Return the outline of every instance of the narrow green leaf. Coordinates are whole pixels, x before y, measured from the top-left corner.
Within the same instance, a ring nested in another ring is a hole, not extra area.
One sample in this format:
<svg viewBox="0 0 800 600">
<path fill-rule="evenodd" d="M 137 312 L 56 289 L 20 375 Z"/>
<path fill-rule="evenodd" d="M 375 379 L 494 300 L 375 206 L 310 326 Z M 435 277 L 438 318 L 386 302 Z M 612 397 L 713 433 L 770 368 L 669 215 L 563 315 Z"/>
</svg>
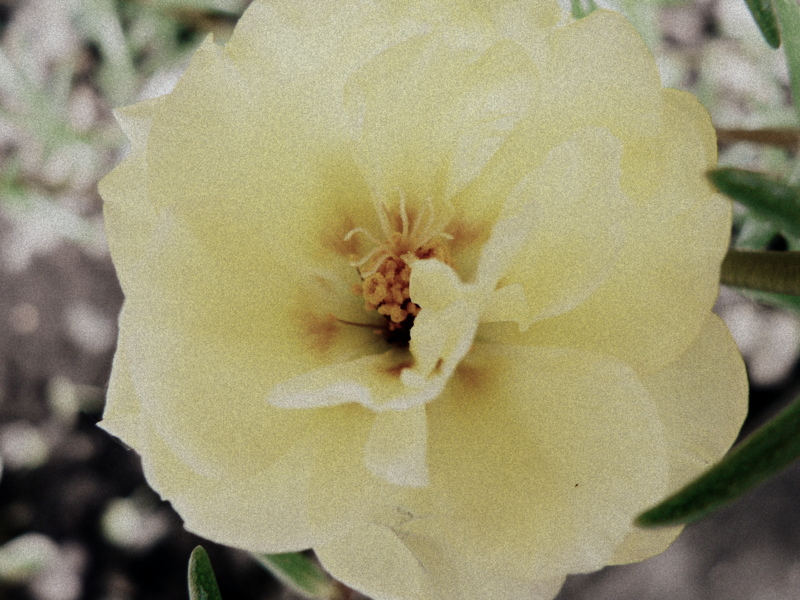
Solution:
<svg viewBox="0 0 800 600">
<path fill-rule="evenodd" d="M 786 310 L 800 316 L 800 296 L 786 295 L 777 294 L 755 290 L 741 289 L 743 295 L 752 299 L 757 302 Z"/>
<path fill-rule="evenodd" d="M 800 252 L 796 251 L 779 252 L 742 250 L 730 250 L 723 261 L 721 271 L 721 282 L 727 285 L 765 291 L 780 294 L 786 294 L 800 296 Z"/>
<path fill-rule="evenodd" d="M 796 114 L 800 117 L 800 6 L 796 0 L 772 0 L 780 29 L 789 72 L 794 106 Z"/>
<path fill-rule="evenodd" d="M 254 554 L 254 557 L 282 582 L 298 593 L 307 598 L 322 600 L 336 600 L 341 597 L 341 588 L 313 559 L 301 553 L 284 553 L 280 554 Z"/>
<path fill-rule="evenodd" d="M 776 48 L 780 47 L 781 39 L 776 14 L 771 0 L 745 0 L 748 7 L 765 40 L 772 48 Z"/>
<path fill-rule="evenodd" d="M 800 237 L 800 191 L 795 187 L 761 173 L 735 168 L 723 168 L 708 172 L 708 178 L 721 192 L 743 204 L 763 219 L 771 222 L 781 230 L 795 237 Z"/>
<path fill-rule="evenodd" d="M 642 527 L 666 526 L 695 521 L 720 508 L 791 464 L 800 456 L 800 399 L 796 399 L 794 403 L 753 434 L 721 461 L 703 475 L 663 502 L 639 516 L 635 522 Z"/>
<path fill-rule="evenodd" d="M 197 546 L 193 551 L 189 559 L 188 578 L 189 596 L 190 600 L 222 600 L 214 573 L 208 555 L 202 546 Z"/>
<path fill-rule="evenodd" d="M 104 97 L 109 100 L 112 106 L 119 106 L 131 102 L 134 98 L 139 81 L 131 51 L 124 31 L 118 4 L 112 0 L 81 0 L 74 15 L 74 22 L 82 35 L 96 44 L 102 57 L 98 78 Z"/>
<path fill-rule="evenodd" d="M 597 6 L 594 0 L 571 0 L 572 14 L 575 19 L 580 19 L 585 17 L 597 9 Z"/>
</svg>

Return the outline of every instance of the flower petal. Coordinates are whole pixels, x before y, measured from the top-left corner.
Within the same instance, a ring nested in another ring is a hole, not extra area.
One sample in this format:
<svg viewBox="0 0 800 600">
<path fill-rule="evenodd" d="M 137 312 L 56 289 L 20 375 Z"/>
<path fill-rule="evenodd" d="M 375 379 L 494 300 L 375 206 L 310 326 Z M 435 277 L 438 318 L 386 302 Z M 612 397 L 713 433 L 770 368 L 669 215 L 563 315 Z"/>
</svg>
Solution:
<svg viewBox="0 0 800 600">
<path fill-rule="evenodd" d="M 605 129 L 591 127 L 579 131 L 566 142 L 551 151 L 541 166 L 522 181 L 512 193 L 482 252 L 477 275 L 479 285 L 519 285 L 524 291 L 528 306 L 524 314 L 519 316 L 520 327 L 525 329 L 534 321 L 565 312 L 579 304 L 599 286 L 614 266 L 624 239 L 620 223 L 627 218 L 633 206 L 620 189 L 620 164 L 622 154 L 621 143 Z"/>
<path fill-rule="evenodd" d="M 531 56 L 538 57 L 542 52 L 543 39 L 561 22 L 569 19 L 568 13 L 555 2 L 548 0 L 521 1 L 516 0 L 499 0 L 487 3 L 494 23 L 503 36 L 512 39 L 525 48 Z"/>
<path fill-rule="evenodd" d="M 745 368 L 740 354 L 725 324 L 716 315 L 710 314 L 692 345 L 688 350 L 660 370 L 642 377 L 642 381 L 656 405 L 660 419 L 664 425 L 670 466 L 669 494 L 677 490 L 722 458 L 735 440 L 747 412 L 748 388 Z M 614 558 L 615 564 L 638 561 L 663 551 L 680 531 L 682 527 L 668 528 L 661 538 L 651 535 L 651 531 L 638 530 L 629 535 L 622 547 L 618 548 Z"/>
<path fill-rule="evenodd" d="M 435 540 L 421 536 L 406 533 L 397 528 L 397 535 L 412 552 L 425 570 L 434 591 L 430 599 L 451 598 L 455 600 L 472 600 L 476 598 L 486 598 L 510 600 L 552 600 L 563 584 L 565 578 L 563 575 L 544 580 L 540 579 L 535 580 L 512 577 L 479 567 L 467 560 L 458 548 L 447 548 Z"/>
<path fill-rule="evenodd" d="M 123 440 L 140 454 L 148 482 L 163 498 L 168 498 L 184 520 L 187 529 L 226 544 L 259 552 L 283 552 L 303 549 L 318 543 L 309 523 L 303 498 L 308 497 L 308 482 L 311 450 L 299 435 L 295 444 L 286 444 L 282 449 L 282 455 L 269 462 L 263 462 L 257 472 L 244 476 L 234 470 L 222 477 L 206 477 L 191 469 L 186 461 L 177 455 L 156 428 L 153 419 L 142 406 L 131 379 L 128 358 L 122 345 L 118 350 L 107 396 L 107 405 L 100 426 Z"/>
<path fill-rule="evenodd" d="M 256 81 L 225 51 L 209 41 L 199 48 L 183 77 L 153 118 L 148 137 L 148 168 L 145 182 L 150 204 L 157 213 L 168 210 L 209 252 L 227 256 L 232 268 L 256 270 L 260 267 L 293 271 L 308 265 L 334 272 L 354 284 L 359 280 L 349 261 L 364 250 L 358 237 L 345 242 L 344 238 L 355 226 L 379 230 L 370 191 L 348 153 L 341 150 L 349 145 L 342 118 L 321 120 L 317 109 L 306 102 L 298 102 L 279 87 L 281 82 L 262 73 Z M 143 268 L 138 275 L 146 279 L 149 269 Z"/>
<path fill-rule="evenodd" d="M 423 386 L 409 388 L 401 378 L 401 373 L 412 365 L 411 356 L 404 350 L 391 350 L 380 354 L 367 356 L 345 362 L 328 365 L 291 378 L 274 386 L 266 397 L 267 402 L 280 408 L 311 408 L 356 403 L 376 411 L 405 409 L 420 405 L 435 397 L 437 391 Z"/>
<path fill-rule="evenodd" d="M 517 123 L 513 131 L 495 153 L 482 172 L 454 203 L 459 208 L 470 205 L 488 206 L 490 211 L 497 209 L 493 199 L 506 199 L 519 182 L 540 166 L 549 152 L 586 127 L 605 127 L 625 145 L 632 140 L 655 135 L 662 124 L 663 97 L 660 80 L 654 59 L 632 26 L 620 14 L 598 9 L 587 17 L 551 31 L 542 48 L 538 39 L 528 51 L 539 67 L 536 108 Z M 481 242 L 488 238 L 488 232 L 468 221 L 455 224 L 456 237 Z M 466 277 L 472 274 L 473 257 L 460 272 Z M 515 7 L 507 13 L 535 9 L 533 4 L 521 8 Z"/>
<path fill-rule="evenodd" d="M 309 508 L 309 518 L 316 534 L 327 542 L 345 535 L 352 528 L 378 520 L 394 507 L 403 504 L 407 495 L 419 488 L 395 485 L 372 473 L 367 467 L 365 450 L 378 416 L 375 412 L 356 404 L 347 404 L 312 410 L 314 418 L 307 435 L 314 441 L 314 456 L 311 468 L 310 490 L 306 498 Z"/>
<path fill-rule="evenodd" d="M 529 111 L 537 90 L 536 67 L 522 48 L 508 41 L 491 46 L 492 40 L 484 25 L 452 32 L 449 23 L 434 25 L 430 34 L 413 38 L 385 51 L 366 65 L 347 83 L 346 96 L 355 142 L 356 159 L 372 188 L 386 195 L 401 189 L 415 199 L 450 199 L 473 180 L 512 130 L 515 123 Z M 404 123 L 402 128 L 395 127 L 395 123 Z"/>
<path fill-rule="evenodd" d="M 421 307 L 420 313 L 416 317 L 411 332 L 410 349 L 415 361 L 401 376 L 405 384 L 414 387 L 428 386 L 437 381 L 437 395 L 471 346 L 476 332 L 482 304 L 481 290 L 471 285 L 462 283 L 451 267 L 435 259 L 415 261 L 409 282 L 411 299 Z"/>
<path fill-rule="evenodd" d="M 427 452 L 427 424 L 424 404 L 404 410 L 396 411 L 383 411 L 377 413 L 364 450 L 366 465 L 371 472 L 391 483 L 404 486 L 421 487 L 428 485 Z"/>
<path fill-rule="evenodd" d="M 542 106 L 546 113 L 545 120 L 553 119 L 553 125 L 567 133 L 588 125 L 608 127 L 616 136 L 626 139 L 625 132 L 655 132 L 659 126 L 662 107 L 662 90 L 660 77 L 652 55 L 635 29 L 620 13 L 604 10 L 597 10 L 587 17 L 555 30 L 549 41 L 549 59 L 542 70 Z"/>
<path fill-rule="evenodd" d="M 120 345 L 128 353 L 139 398 L 153 416 L 162 435 L 193 468 L 207 475 L 256 470 L 296 434 L 295 426 L 304 423 L 302 413 L 274 408 L 264 401 L 270 389 L 279 382 L 310 369 L 376 352 L 381 341 L 367 329 L 342 325 L 329 313 L 339 304 L 347 311 L 348 285 L 300 270 L 288 272 L 275 268 L 241 270 L 224 254 L 208 253 L 192 235 L 166 215 L 163 220 L 163 236 L 155 236 L 147 257 L 153 267 L 134 293 L 129 294 L 120 324 Z M 339 292 L 345 300 L 336 304 Z"/>
<path fill-rule="evenodd" d="M 654 211 L 640 210 L 624 223 L 626 243 L 613 270 L 599 288 L 581 304 L 571 311 L 534 324 L 524 335 L 503 338 L 541 345 L 565 345 L 614 355 L 642 372 L 655 370 L 675 359 L 690 345 L 697 335 L 718 293 L 719 269 L 729 239 L 731 203 L 717 194 L 699 201 L 689 209 L 665 220 Z"/>
<path fill-rule="evenodd" d="M 521 46 L 506 41 L 496 43 L 470 68 L 463 95 L 455 109 L 457 116 L 455 127 L 456 139 L 450 158 L 447 181 L 443 194 L 446 199 L 453 198 L 475 179 L 512 131 L 521 118 L 529 113 L 538 96 L 538 68 Z M 490 214 L 496 203 L 490 198 L 485 204 L 456 204 L 459 215 L 474 222 Z"/>
<path fill-rule="evenodd" d="M 348 535 L 316 548 L 315 552 L 325 568 L 335 577 L 375 600 L 433 600 L 424 567 L 416 556 L 390 528 L 372 524 L 350 530 Z"/>
<path fill-rule="evenodd" d="M 124 441 L 127 445 L 137 448 L 143 445 L 141 427 L 142 409 L 132 384 L 128 359 L 121 343 L 115 355 L 106 396 L 102 420 L 97 425 Z"/>
<path fill-rule="evenodd" d="M 690 208 L 698 199 L 707 197 L 714 192 L 704 173 L 716 165 L 717 157 L 716 137 L 708 111 L 688 92 L 666 88 L 663 92 L 664 102 L 663 127 L 654 135 L 629 140 L 625 147 L 622 163 L 622 187 L 638 205 L 644 206 L 662 219 L 667 219 Z"/>
<path fill-rule="evenodd" d="M 710 314 L 692 345 L 686 352 L 658 371 L 642 376 L 643 384 L 655 401 L 661 421 L 665 424 L 670 452 L 670 463 L 675 469 L 674 486 L 682 486 L 697 475 L 697 471 L 708 467 L 715 463 L 728 451 L 735 440 L 747 413 L 748 397 L 746 371 L 741 355 L 727 327 L 717 315 Z"/>
<path fill-rule="evenodd" d="M 280 430 L 264 432 L 262 436 L 276 445 L 269 455 L 261 456 L 246 443 L 238 447 L 236 439 L 230 440 L 248 468 L 229 469 L 209 477 L 191 468 L 193 460 L 186 460 L 186 452 L 171 434 L 163 435 L 161 424 L 141 402 L 130 376 L 128 359 L 121 345 L 116 357 L 117 365 L 108 394 L 108 408 L 100 425 L 114 435 L 121 435 L 142 457 L 144 470 L 149 483 L 163 497 L 168 499 L 184 519 L 187 529 L 222 543 L 256 552 L 284 552 L 300 550 L 326 542 L 358 523 L 365 523 L 386 511 L 384 506 L 403 503 L 402 489 L 371 476 L 365 467 L 364 450 L 376 414 L 352 405 L 311 411 L 286 410 L 281 412 L 300 421 L 303 429 L 295 427 L 290 440 Z M 279 409 L 272 409 L 272 425 L 281 426 Z M 195 428 L 194 419 L 186 418 L 186 427 Z"/>
<path fill-rule="evenodd" d="M 529 581 L 500 576 L 472 565 L 457 552 L 442 546 L 435 541 L 421 536 L 409 535 L 390 525 L 369 524 L 365 526 L 354 528 L 344 537 L 317 548 L 316 553 L 325 568 L 338 579 L 376 600 L 473 600 L 477 598 L 496 598 L 506 600 L 551 600 L 563 584 L 564 576 L 547 580 Z"/>
<path fill-rule="evenodd" d="M 448 51 L 442 39 L 432 35 L 417 37 L 386 50 L 356 73 L 346 87 L 346 97 L 355 139 L 355 157 L 372 188 L 385 194 L 401 190 L 417 201 L 438 195 L 433 185 L 439 179 L 445 158 L 444 152 L 454 143 L 454 117 L 449 110 L 462 93 L 461 86 L 470 64 L 474 60 L 475 50 L 465 48 L 459 52 Z M 396 123 L 403 123 L 403 128 L 397 128 Z"/>
<path fill-rule="evenodd" d="M 147 178 L 148 160 L 146 156 L 147 138 L 154 115 L 164 102 L 161 97 L 116 110 L 115 117 L 131 143 L 128 157 L 100 182 L 98 188 L 104 199 L 103 211 L 109 245 L 123 289 L 132 289 L 131 274 L 135 272 L 156 226 L 158 216 L 148 200 Z"/>
<path fill-rule="evenodd" d="M 663 496 L 668 468 L 662 428 L 652 402 L 632 370 L 612 358 L 569 349 L 477 345 L 456 372 L 443 396 L 428 405 L 430 487 L 425 489 L 440 511 L 427 519 L 419 519 L 404 525 L 404 530 L 435 539 L 464 553 L 476 565 L 509 577 L 528 579 L 559 577 L 566 572 L 585 571 L 602 567 L 630 528 L 634 515 Z"/>
</svg>

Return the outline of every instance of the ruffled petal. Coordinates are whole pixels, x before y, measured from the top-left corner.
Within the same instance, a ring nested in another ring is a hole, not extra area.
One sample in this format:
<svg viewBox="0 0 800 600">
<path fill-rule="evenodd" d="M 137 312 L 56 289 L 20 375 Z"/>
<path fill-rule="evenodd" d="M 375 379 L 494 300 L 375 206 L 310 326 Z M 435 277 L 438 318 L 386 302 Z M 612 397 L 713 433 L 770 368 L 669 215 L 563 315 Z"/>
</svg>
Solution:
<svg viewBox="0 0 800 600">
<path fill-rule="evenodd" d="M 558 3 L 547 0 L 495 0 L 487 3 L 495 26 L 503 36 L 512 39 L 526 49 L 529 54 L 539 60 L 545 55 L 546 37 L 559 22 L 567 22 L 570 18 L 567 11 L 560 7 Z"/>
<path fill-rule="evenodd" d="M 626 143 L 622 160 L 622 187 L 638 205 L 645 207 L 658 218 L 667 219 L 692 207 L 698 200 L 709 196 L 714 192 L 705 175 L 706 170 L 716 167 L 717 155 L 716 136 L 708 111 L 688 92 L 665 88 L 663 92 L 664 102 L 663 125 L 655 135 L 632 139 Z"/>
<path fill-rule="evenodd" d="M 663 123 L 663 94 L 655 61 L 632 26 L 621 15 L 600 9 L 587 17 L 552 31 L 544 42 L 534 38 L 527 49 L 537 66 L 538 91 L 534 110 L 519 120 L 481 172 L 466 189 L 453 200 L 460 213 L 463 207 L 477 206 L 475 217 L 463 220 L 456 219 L 448 230 L 454 237 L 454 243 L 467 249 L 459 254 L 459 271 L 465 280 L 470 280 L 478 264 L 477 250 L 488 239 L 491 226 L 499 212 L 498 200 L 505 201 L 524 178 L 539 168 L 552 150 L 565 142 L 577 132 L 588 127 L 607 128 L 623 145 L 656 134 Z M 501 11 L 508 15 L 527 10 L 534 10 L 534 4 L 521 8 L 512 3 Z M 480 213 L 490 215 L 488 228 Z"/>
<path fill-rule="evenodd" d="M 556 30 L 549 39 L 548 60 L 542 71 L 542 107 L 544 111 L 543 119 L 550 120 L 557 130 L 568 132 L 590 125 L 607 127 L 618 137 L 624 140 L 627 132 L 637 135 L 647 132 L 654 132 L 661 126 L 662 98 L 662 86 L 655 60 L 637 31 L 620 13 L 604 10 L 597 10 L 587 17 Z"/>
<path fill-rule="evenodd" d="M 130 278 L 132 273 L 138 270 L 138 264 L 142 259 L 158 221 L 158 215 L 149 201 L 147 184 L 148 159 L 146 154 L 147 138 L 154 115 L 164 103 L 163 98 L 157 98 L 116 110 L 114 114 L 120 126 L 130 141 L 129 153 L 125 160 L 101 181 L 98 188 L 104 199 L 103 212 L 109 246 L 123 290 L 132 289 Z"/>
<path fill-rule="evenodd" d="M 471 564 L 456 550 L 447 548 L 433 540 L 422 536 L 404 533 L 399 526 L 370 524 L 350 531 L 347 536 L 319 547 L 316 552 L 325 568 L 338 579 L 376 600 L 473 600 L 477 598 L 494 598 L 506 600 L 552 600 L 563 583 L 564 577 L 531 581 L 497 575 Z"/>
<path fill-rule="evenodd" d="M 605 564 L 630 528 L 633 517 L 664 495 L 668 468 L 663 430 L 654 405 L 633 371 L 615 359 L 571 349 L 476 345 L 454 375 L 443 396 L 427 405 L 430 485 L 425 491 L 438 511 L 404 525 L 404 530 L 438 540 L 462 553 L 478 567 L 525 580 L 560 577 L 566 572 L 593 570 Z"/>
<path fill-rule="evenodd" d="M 446 199 L 452 197 L 475 177 L 522 116 L 527 113 L 536 95 L 536 72 L 534 64 L 522 49 L 509 41 L 490 47 L 492 39 L 485 25 L 454 32 L 448 23 L 435 24 L 428 35 L 415 37 L 386 50 L 358 71 L 346 85 L 346 100 L 355 142 L 355 156 L 371 187 L 390 196 L 400 189 L 415 199 Z"/>
<path fill-rule="evenodd" d="M 356 404 L 346 404 L 311 411 L 314 416 L 312 424 L 306 435 L 313 439 L 315 452 L 312 463 L 309 494 L 306 498 L 309 508 L 309 518 L 317 535 L 327 542 L 343 537 L 351 528 L 378 521 L 407 502 L 405 498 L 419 488 L 407 486 L 398 486 L 375 474 L 367 467 L 367 447 L 379 416 L 373 411 Z M 419 431 L 405 429 L 412 442 L 420 442 Z M 420 426 L 419 419 L 412 417 L 410 423 L 399 423 L 403 426 L 411 425 Z M 421 446 L 405 446 L 417 456 Z"/>
<path fill-rule="evenodd" d="M 153 266 L 146 280 L 129 297 L 120 324 L 120 345 L 128 355 L 138 395 L 165 439 L 196 470 L 207 475 L 229 472 L 245 474 L 258 469 L 296 435 L 305 417 L 299 412 L 275 408 L 265 401 L 273 386 L 297 374 L 326 365 L 381 351 L 381 341 L 368 329 L 343 325 L 333 315 L 346 315 L 350 295 L 358 302 L 347 284 L 323 273 L 289 272 L 256 263 L 250 270 L 233 268 L 227 254 L 208 253 L 191 234 L 165 215 L 162 235 L 154 236 L 149 257 Z"/>
<path fill-rule="evenodd" d="M 409 409 L 398 411 L 384 411 L 377 413 L 365 447 L 365 459 L 367 468 L 373 473 L 391 483 L 404 486 L 423 487 L 429 483 L 427 464 L 427 425 L 424 404 Z"/>
<path fill-rule="evenodd" d="M 354 285 L 359 280 L 349 261 L 364 251 L 360 238 L 344 241 L 349 231 L 358 226 L 375 230 L 378 225 L 370 192 L 347 150 L 349 143 L 341 118 L 321 120 L 309 103 L 297 102 L 271 77 L 268 63 L 257 81 L 239 69 L 239 64 L 217 45 L 207 41 L 199 48 L 182 78 L 154 117 L 148 136 L 148 167 L 145 182 L 149 202 L 156 213 L 170 212 L 208 251 L 227 258 L 232 269 L 266 269 L 297 270 L 309 265 L 334 272 Z M 147 264 L 136 274 L 146 280 L 153 267 Z"/>
<path fill-rule="evenodd" d="M 171 432 L 164 436 L 162 424 L 141 401 L 131 379 L 128 359 L 121 345 L 101 427 L 121 438 L 142 456 L 144 471 L 150 485 L 164 498 L 169 500 L 185 521 L 187 529 L 222 543 L 256 552 L 289 552 L 320 545 L 341 536 L 351 527 L 374 520 L 388 511 L 386 507 L 404 504 L 403 490 L 370 473 L 365 466 L 365 449 L 376 420 L 375 413 L 353 405 L 306 411 L 271 409 L 273 414 L 257 425 L 263 429 L 262 447 L 251 448 L 247 430 L 240 430 L 241 438 L 206 440 L 217 445 L 225 441 L 239 453 L 241 465 L 209 475 L 192 469 L 194 449 L 183 447 Z M 288 415 L 299 423 L 291 430 L 281 430 Z M 234 418 L 245 415 L 243 408 L 231 412 Z M 195 428 L 194 420 L 188 414 L 186 427 Z M 211 424 L 225 429 L 226 422 L 218 420 Z M 268 453 L 260 454 L 265 442 L 269 444 Z M 270 424 L 278 429 L 269 431 Z"/>
<path fill-rule="evenodd" d="M 455 108 L 456 122 L 451 124 L 455 129 L 455 143 L 450 153 L 446 184 L 443 193 L 444 198 L 452 199 L 476 178 L 513 130 L 515 125 L 530 112 L 538 97 L 538 68 L 522 47 L 507 41 L 495 43 L 469 70 L 463 94 Z M 477 205 L 455 202 L 457 212 L 463 219 L 478 222 L 497 208 L 497 199 L 487 197 L 486 202 Z"/>
<path fill-rule="evenodd" d="M 112 370 L 106 395 L 102 421 L 98 423 L 100 427 L 122 440 L 129 446 L 139 449 L 143 444 L 143 434 L 141 430 L 142 408 L 133 388 L 128 360 L 122 345 L 118 343 L 118 350 L 115 354 L 112 366 Z"/>
<path fill-rule="evenodd" d="M 356 403 L 373 410 L 398 410 L 423 404 L 435 396 L 435 391 L 417 388 L 409 389 L 400 378 L 402 372 L 413 364 L 409 353 L 402 350 L 391 350 L 380 354 L 367 356 L 346 362 L 329 365 L 293 377 L 275 385 L 266 396 L 266 401 L 277 407 L 295 409 L 333 406 L 350 403 Z"/>
<path fill-rule="evenodd" d="M 415 319 L 411 332 L 410 349 L 415 361 L 402 375 L 404 382 L 411 387 L 436 386 L 438 395 L 458 364 L 471 347 L 477 328 L 483 301 L 482 290 L 461 282 L 453 269 L 440 261 L 432 259 L 414 262 L 410 280 L 410 292 L 412 300 L 422 308 Z"/>
<path fill-rule="evenodd" d="M 674 486 L 681 486 L 697 475 L 698 471 L 703 470 L 715 463 L 726 453 L 736 439 L 747 412 L 748 387 L 745 366 L 737 347 L 727 327 L 717 315 L 709 314 L 699 334 L 687 351 L 660 370 L 643 376 L 642 382 L 656 403 L 660 419 L 665 424 Z"/>
<path fill-rule="evenodd" d="M 493 287 L 498 284 L 519 286 L 526 296 L 527 308 L 517 319 L 521 328 L 526 329 L 532 322 L 571 310 L 590 295 L 604 280 L 616 262 L 624 237 L 620 222 L 627 218 L 633 206 L 620 189 L 621 144 L 605 128 L 585 128 L 550 152 L 542 165 L 519 184 L 509 198 L 489 240 L 483 248 L 477 275 L 478 284 Z"/>
<path fill-rule="evenodd" d="M 686 352 L 661 369 L 642 377 L 642 382 L 653 400 L 664 428 L 670 466 L 669 493 L 679 489 L 722 458 L 736 439 L 747 412 L 748 400 L 748 388 L 745 367 L 737 347 L 724 323 L 715 314 L 710 314 L 694 342 Z M 639 530 L 630 535 L 615 554 L 614 563 L 621 563 L 638 561 L 663 551 L 680 531 L 679 527 L 667 529 L 660 537 L 647 532 Z"/>
<path fill-rule="evenodd" d="M 298 435 L 293 443 L 286 443 L 271 461 L 259 461 L 256 456 L 244 454 L 242 460 L 256 462 L 245 476 L 241 470 L 232 470 L 219 477 L 207 477 L 192 469 L 159 432 L 153 418 L 143 406 L 132 382 L 129 363 L 123 345 L 116 352 L 113 374 L 107 395 L 106 408 L 100 426 L 121 439 L 140 454 L 148 482 L 163 497 L 169 500 L 185 521 L 187 529 L 222 543 L 259 552 L 282 552 L 307 548 L 321 541 L 314 534 L 307 517 L 306 502 L 312 451 L 305 436 Z"/>
<path fill-rule="evenodd" d="M 434 597 L 430 588 L 429 577 L 419 558 L 389 527 L 372 524 L 361 527 L 354 528 L 345 536 L 314 549 L 316 554 L 324 566 L 334 577 L 375 600 L 433 600 Z"/>
<path fill-rule="evenodd" d="M 718 294 L 720 265 L 730 237 L 731 202 L 718 195 L 713 195 L 698 202 L 689 209 L 666 219 L 655 211 L 639 210 L 623 224 L 626 243 L 613 270 L 595 292 L 573 310 L 533 324 L 527 332 L 520 334 L 512 327 L 488 325 L 479 331 L 479 338 L 538 345 L 563 345 L 611 355 L 631 365 L 641 373 L 657 370 L 684 352 L 696 337 Z"/>
</svg>

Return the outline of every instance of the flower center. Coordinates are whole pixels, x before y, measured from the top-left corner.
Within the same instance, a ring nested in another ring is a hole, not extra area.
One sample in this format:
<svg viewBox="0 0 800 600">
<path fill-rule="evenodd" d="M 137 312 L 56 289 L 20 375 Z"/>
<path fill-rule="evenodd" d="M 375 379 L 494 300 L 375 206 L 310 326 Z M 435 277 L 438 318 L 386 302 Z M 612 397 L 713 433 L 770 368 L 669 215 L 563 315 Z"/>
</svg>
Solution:
<svg viewBox="0 0 800 600">
<path fill-rule="evenodd" d="M 386 318 L 385 328 L 379 331 L 390 344 L 404 346 L 408 344 L 415 316 L 419 313 L 420 307 L 410 300 L 409 286 L 411 266 L 415 260 L 435 258 L 451 266 L 449 248 L 444 244 L 453 237 L 441 230 L 447 222 L 437 218 L 430 200 L 426 203 L 415 217 L 409 216 L 403 195 L 401 194 L 399 211 L 394 214 L 382 203 L 377 206 L 384 240 L 380 240 L 366 229 L 358 227 L 351 230 L 345 237 L 345 242 L 357 234 L 362 234 L 375 244 L 374 248 L 362 258 L 354 257 L 350 265 L 357 268 L 363 282 L 355 286 L 354 292 L 364 297 L 366 310 L 375 310 Z"/>
</svg>

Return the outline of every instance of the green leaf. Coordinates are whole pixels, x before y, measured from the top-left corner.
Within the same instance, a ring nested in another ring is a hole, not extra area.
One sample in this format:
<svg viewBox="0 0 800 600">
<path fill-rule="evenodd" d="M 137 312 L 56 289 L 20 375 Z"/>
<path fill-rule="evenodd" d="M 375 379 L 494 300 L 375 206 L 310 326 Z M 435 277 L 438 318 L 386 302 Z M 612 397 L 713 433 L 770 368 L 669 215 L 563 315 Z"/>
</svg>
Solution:
<svg viewBox="0 0 800 600">
<path fill-rule="evenodd" d="M 75 25 L 83 36 L 97 45 L 102 58 L 99 69 L 98 80 L 104 97 L 114 106 L 120 106 L 131 102 L 134 98 L 140 82 L 137 74 L 129 44 L 124 32 L 118 5 L 112 0 L 83 0 L 74 14 Z"/>
<path fill-rule="evenodd" d="M 779 252 L 742 250 L 730 250 L 723 261 L 721 271 L 721 282 L 727 285 L 765 291 L 780 294 L 786 294 L 800 296 L 800 252 L 796 251 Z"/>
<path fill-rule="evenodd" d="M 725 458 L 699 478 L 655 507 L 640 515 L 635 522 L 644 527 L 666 526 L 695 521 L 720 508 L 791 464 L 800 456 L 800 399 L 796 399 L 794 403 L 744 441 Z"/>
<path fill-rule="evenodd" d="M 571 0 L 572 14 L 575 19 L 580 19 L 585 17 L 598 8 L 594 0 Z"/>
<path fill-rule="evenodd" d="M 189 559 L 188 578 L 189 596 L 190 600 L 222 600 L 214 573 L 208 555 L 202 546 L 197 546 L 193 551 Z"/>
<path fill-rule="evenodd" d="M 796 187 L 760 173 L 736 168 L 722 168 L 708 172 L 708 178 L 721 192 L 746 206 L 763 219 L 771 222 L 781 230 L 795 237 L 800 237 L 800 190 Z"/>
<path fill-rule="evenodd" d="M 745 0 L 748 7 L 765 40 L 773 48 L 779 48 L 781 41 L 779 28 L 775 11 L 771 0 Z"/>
<path fill-rule="evenodd" d="M 795 112 L 800 116 L 800 6 L 796 0 L 772 0 L 778 20 L 785 53 L 787 60 Z"/>
<path fill-rule="evenodd" d="M 301 553 L 283 553 L 281 554 L 254 554 L 255 558 L 283 583 L 304 597 L 321 600 L 335 600 L 341 597 L 341 588 L 313 559 Z"/>
<path fill-rule="evenodd" d="M 784 295 L 754 290 L 741 289 L 743 295 L 757 302 L 786 310 L 800 316 L 800 296 Z"/>
</svg>

